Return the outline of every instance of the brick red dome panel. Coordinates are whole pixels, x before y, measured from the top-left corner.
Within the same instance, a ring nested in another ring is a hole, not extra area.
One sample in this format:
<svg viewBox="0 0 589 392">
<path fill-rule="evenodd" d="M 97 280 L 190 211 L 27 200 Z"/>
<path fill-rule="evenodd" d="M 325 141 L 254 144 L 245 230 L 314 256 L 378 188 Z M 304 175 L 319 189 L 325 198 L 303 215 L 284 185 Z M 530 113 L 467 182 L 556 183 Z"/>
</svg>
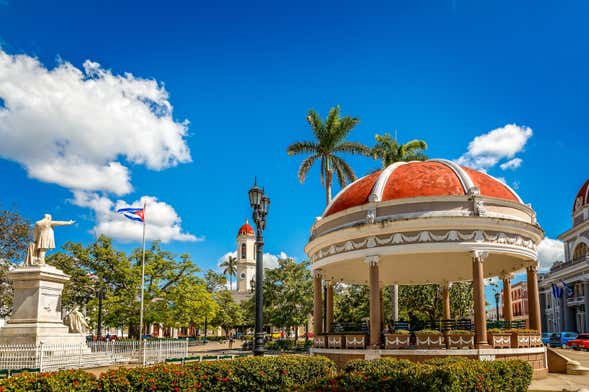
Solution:
<svg viewBox="0 0 589 392">
<path fill-rule="evenodd" d="M 521 202 L 518 196 L 506 185 L 488 175 L 469 168 L 459 166 L 452 162 L 444 160 L 433 160 L 431 161 L 406 163 L 375 172 L 356 181 L 339 193 L 328 207 L 323 216 L 328 216 L 347 209 L 368 203 L 372 193 L 375 193 L 375 200 L 383 201 L 418 197 L 455 196 L 467 195 L 469 187 L 476 186 L 482 196 L 497 198 L 515 202 Z M 375 189 L 375 185 L 380 178 L 381 183 L 387 180 L 382 189 Z M 585 187 L 589 186 L 589 180 Z"/>
<path fill-rule="evenodd" d="M 511 191 L 501 182 L 484 173 L 466 167 L 462 167 L 467 173 L 475 184 L 480 190 L 481 195 L 509 200 L 517 202 L 519 201 L 516 195 Z"/>
<path fill-rule="evenodd" d="M 360 179 L 353 183 L 343 191 L 338 194 L 328 210 L 324 215 L 327 216 L 349 208 L 367 203 L 370 194 L 374 185 L 382 171 L 380 170 Z"/>
<path fill-rule="evenodd" d="M 252 235 L 254 234 L 254 230 L 251 225 L 250 226 L 247 220 L 246 221 L 239 229 L 237 234 L 238 236 L 243 234 Z"/>
<path fill-rule="evenodd" d="M 575 198 L 573 206 L 573 212 L 575 212 L 580 209 L 589 204 L 589 178 L 580 189 Z"/>
<path fill-rule="evenodd" d="M 405 198 L 428 196 L 451 195 L 465 195 L 464 190 L 458 178 L 454 173 L 451 168 L 441 163 L 435 162 L 414 162 L 398 167 L 390 177 L 386 185 L 381 198 L 381 201 Z"/>
</svg>

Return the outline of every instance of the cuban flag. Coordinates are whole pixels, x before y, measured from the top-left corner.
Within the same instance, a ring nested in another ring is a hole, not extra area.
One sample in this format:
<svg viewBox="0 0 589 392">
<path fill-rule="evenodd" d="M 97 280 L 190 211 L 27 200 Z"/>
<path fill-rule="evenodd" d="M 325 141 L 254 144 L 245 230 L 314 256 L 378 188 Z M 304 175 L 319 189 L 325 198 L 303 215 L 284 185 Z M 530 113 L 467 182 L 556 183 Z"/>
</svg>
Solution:
<svg viewBox="0 0 589 392">
<path fill-rule="evenodd" d="M 118 210 L 117 209 L 117 213 L 121 214 L 129 219 L 142 222 L 144 221 L 144 209 L 142 208 L 123 208 Z"/>
<path fill-rule="evenodd" d="M 561 282 L 565 290 L 566 290 L 567 298 L 571 298 L 574 297 L 574 289 L 565 282 L 561 280 Z"/>
<path fill-rule="evenodd" d="M 560 298 L 562 295 L 562 288 L 559 288 L 556 284 L 552 283 L 552 291 L 554 298 Z"/>
</svg>

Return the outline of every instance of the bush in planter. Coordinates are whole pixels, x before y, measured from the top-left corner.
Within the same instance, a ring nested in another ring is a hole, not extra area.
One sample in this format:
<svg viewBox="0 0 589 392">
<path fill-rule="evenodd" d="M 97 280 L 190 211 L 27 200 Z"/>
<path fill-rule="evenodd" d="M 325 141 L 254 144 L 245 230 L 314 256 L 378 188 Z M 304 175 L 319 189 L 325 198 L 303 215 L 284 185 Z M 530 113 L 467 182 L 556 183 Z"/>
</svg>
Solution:
<svg viewBox="0 0 589 392">
<path fill-rule="evenodd" d="M 422 329 L 424 330 L 415 331 L 415 335 L 441 335 L 441 332 L 437 330 L 427 329 Z"/>
<path fill-rule="evenodd" d="M 6 379 L 0 381 L 0 391 L 9 392 L 38 391 L 49 392 L 92 392 L 97 390 L 96 376 L 80 370 L 68 370 L 59 372 L 47 373 L 24 373 L 20 375 Z"/>
<path fill-rule="evenodd" d="M 398 330 L 394 330 L 396 331 L 392 332 L 393 334 L 408 335 L 410 334 L 410 331 L 408 330 L 400 329 Z"/>
</svg>

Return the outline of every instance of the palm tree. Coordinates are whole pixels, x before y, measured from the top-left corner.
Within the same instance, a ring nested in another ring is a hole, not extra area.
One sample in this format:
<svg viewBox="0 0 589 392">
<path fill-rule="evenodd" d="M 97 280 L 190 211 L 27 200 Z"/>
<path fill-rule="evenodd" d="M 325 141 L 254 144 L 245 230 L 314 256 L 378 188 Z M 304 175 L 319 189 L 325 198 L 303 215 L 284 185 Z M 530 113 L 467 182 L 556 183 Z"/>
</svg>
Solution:
<svg viewBox="0 0 589 392">
<path fill-rule="evenodd" d="M 427 149 L 427 145 L 425 141 L 416 139 L 400 145 L 397 140 L 387 133 L 383 135 L 375 135 L 376 144 L 372 149 L 372 155 L 374 159 L 381 160 L 383 168 L 387 167 L 393 163 L 401 161 L 412 161 L 414 160 L 423 161 L 428 157 L 424 154 L 423 150 Z"/>
<path fill-rule="evenodd" d="M 372 151 L 363 144 L 344 140 L 358 122 L 359 118 L 347 116 L 340 118 L 340 107 L 336 106 L 330 110 L 324 123 L 315 110 L 309 109 L 307 120 L 313 131 L 316 141 L 305 141 L 292 143 L 287 149 L 288 155 L 303 154 L 311 154 L 301 164 L 298 171 L 299 182 L 304 183 L 308 172 L 315 162 L 319 160 L 320 168 L 321 184 L 325 187 L 327 205 L 331 200 L 331 188 L 334 171 L 340 187 L 344 187 L 347 183 L 356 179 L 355 173 L 347 162 L 336 154 L 341 153 L 349 153 L 370 156 Z"/>
<path fill-rule="evenodd" d="M 238 261 L 236 257 L 232 256 L 228 256 L 220 265 L 220 267 L 224 268 L 223 270 L 223 274 L 225 275 L 229 275 L 230 286 L 230 290 L 232 287 L 232 277 L 237 275 L 237 265 Z"/>
</svg>

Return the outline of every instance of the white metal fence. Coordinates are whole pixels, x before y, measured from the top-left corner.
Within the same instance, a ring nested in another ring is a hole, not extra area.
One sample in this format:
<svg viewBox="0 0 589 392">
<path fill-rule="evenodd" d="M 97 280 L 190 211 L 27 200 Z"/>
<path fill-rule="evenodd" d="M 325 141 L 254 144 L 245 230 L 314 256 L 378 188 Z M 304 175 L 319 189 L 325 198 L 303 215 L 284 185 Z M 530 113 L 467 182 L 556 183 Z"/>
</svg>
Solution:
<svg viewBox="0 0 589 392">
<path fill-rule="evenodd" d="M 188 340 L 152 340 L 143 342 L 143 347 L 140 347 L 139 342 L 135 341 L 90 342 L 83 344 L 0 345 L 0 369 L 14 370 L 19 369 L 37 369 L 41 371 L 51 371 L 63 369 L 86 368 L 111 365 L 117 363 L 134 363 L 151 364 L 161 362 L 173 358 L 186 358 L 188 354 Z"/>
</svg>

